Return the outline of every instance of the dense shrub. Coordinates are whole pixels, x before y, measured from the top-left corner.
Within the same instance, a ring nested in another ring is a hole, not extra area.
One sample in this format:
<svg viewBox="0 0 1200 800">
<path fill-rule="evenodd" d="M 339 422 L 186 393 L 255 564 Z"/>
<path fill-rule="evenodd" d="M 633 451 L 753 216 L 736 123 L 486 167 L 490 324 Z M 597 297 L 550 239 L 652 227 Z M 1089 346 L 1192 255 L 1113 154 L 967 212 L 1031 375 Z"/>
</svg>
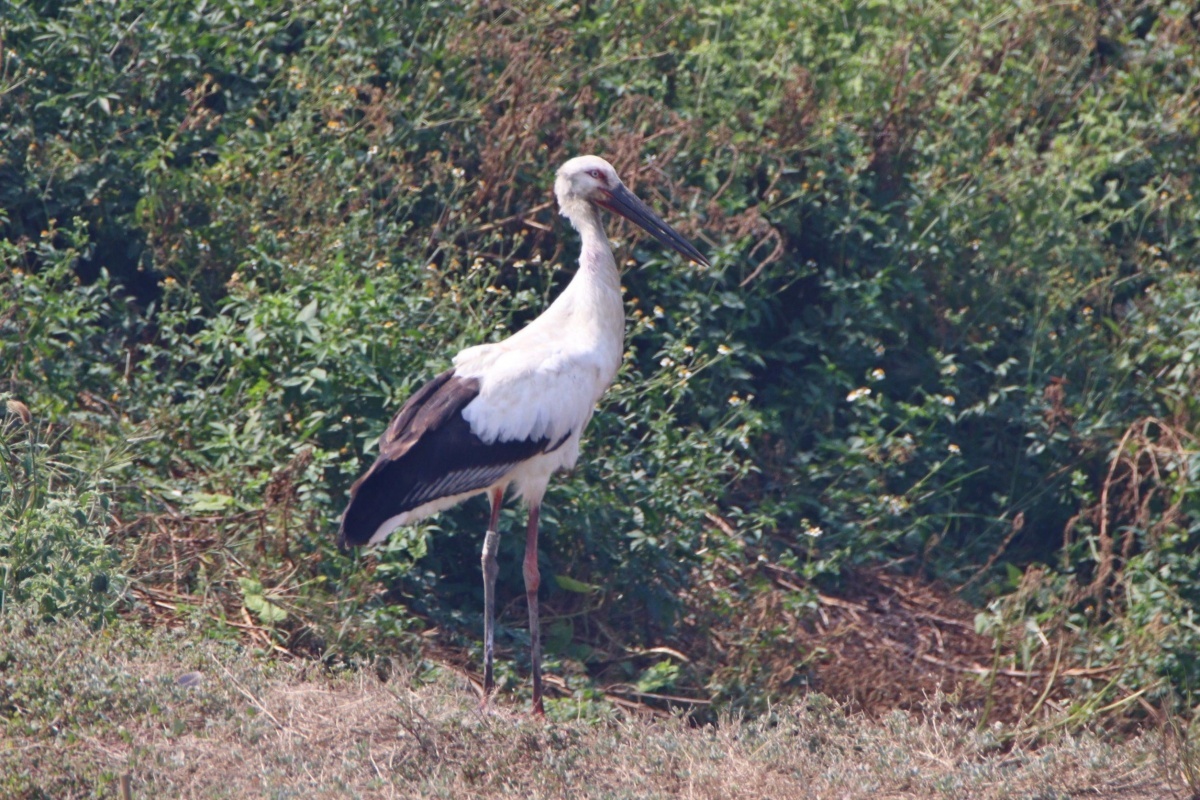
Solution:
<svg viewBox="0 0 1200 800">
<path fill-rule="evenodd" d="M 110 458 L 87 474 L 78 465 L 60 461 L 58 442 L 14 413 L 7 416 L 0 427 L 0 470 L 4 478 L 0 493 L 0 608 L 28 603 L 43 619 L 80 618 L 98 624 L 113 616 L 122 593 L 121 555 L 109 541 L 111 531 L 109 515 L 112 472 L 120 470 L 120 458 Z"/>
<path fill-rule="evenodd" d="M 191 597 L 211 587 L 228 614 L 244 603 L 285 642 L 351 649 L 355 620 L 403 631 L 415 612 L 448 624 L 477 618 L 478 503 L 399 536 L 379 554 L 374 578 L 391 589 L 328 610 L 329 592 L 365 592 L 363 573 L 329 546 L 336 515 L 392 411 L 462 345 L 504 336 L 534 316 L 570 275 L 575 243 L 550 206 L 550 175 L 566 156 L 590 150 L 610 156 L 629 183 L 714 256 L 711 270 L 683 265 L 614 223 L 630 316 L 625 367 L 591 426 L 581 469 L 552 488 L 545 517 L 555 653 L 597 668 L 622 649 L 736 625 L 737 611 L 759 590 L 758 563 L 828 587 L 861 565 L 890 561 L 951 583 L 992 611 L 981 620 L 1001 637 L 1029 622 L 1106 642 L 1103 658 L 1131 664 L 1129 686 L 1198 680 L 1188 619 L 1196 595 L 1193 469 L 1195 294 L 1188 271 L 1200 255 L 1195 177 L 1199 125 L 1196 15 L 1182 5 L 1047 6 L 1035 2 L 655 4 L 306 3 L 272 6 L 224 0 L 199 7 L 121 3 L 4 4 L 0 74 L 3 384 L 45 418 L 70 428 L 62 446 L 81 455 L 127 441 L 136 467 L 111 495 L 125 548 L 150 587 L 172 547 L 171 591 Z M 504 538 L 501 582 L 519 596 L 516 537 Z M 1151 622 L 1169 632 L 1152 640 L 1124 634 Z"/>
</svg>

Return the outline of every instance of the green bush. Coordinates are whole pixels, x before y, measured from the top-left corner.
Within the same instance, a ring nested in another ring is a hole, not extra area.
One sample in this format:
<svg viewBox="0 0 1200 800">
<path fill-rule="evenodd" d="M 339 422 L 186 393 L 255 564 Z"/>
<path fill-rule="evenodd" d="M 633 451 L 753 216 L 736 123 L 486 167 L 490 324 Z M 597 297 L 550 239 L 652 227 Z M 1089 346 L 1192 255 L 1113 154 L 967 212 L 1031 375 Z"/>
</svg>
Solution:
<svg viewBox="0 0 1200 800">
<path fill-rule="evenodd" d="M 1195 429 L 1191 267 L 1200 255 L 1196 190 L 1200 71 L 1194 14 L 1181 5 L 1047 6 L 1038 2 L 655 4 L 518 4 L 504 11 L 456 3 L 208 3 L 201 9 L 120 2 L 4 5 L 0 190 L 4 262 L 0 385 L 69 429 L 59 447 L 79 457 L 128 445 L 134 466 L 108 495 L 136 573 L 155 584 L 170 545 L 190 544 L 170 590 L 215 599 L 219 620 L 248 609 L 283 642 L 328 653 L 370 641 L 370 619 L 402 638 L 420 614 L 451 630 L 478 626 L 480 502 L 397 537 L 366 572 L 329 544 L 349 483 L 368 463 L 390 413 L 464 345 L 501 338 L 536 315 L 570 276 L 576 242 L 549 205 L 552 170 L 568 156 L 590 150 L 610 156 L 629 183 L 714 257 L 711 270 L 682 264 L 613 222 L 628 302 L 627 361 L 589 430 L 580 470 L 554 483 L 544 517 L 553 654 L 600 671 L 622 650 L 738 628 L 739 612 L 765 589 L 756 567 L 765 561 L 825 588 L 885 560 L 948 582 L 994 610 L 990 630 L 1051 622 L 1130 670 L 1129 687 L 1197 681 L 1188 616 L 1196 598 L 1191 475 Z M 683 671 L 634 659 L 624 680 L 709 682 L 729 700 L 759 702 L 752 684 L 719 683 L 714 663 Z M 520 595 L 519 536 L 502 540 L 502 594 Z"/>
<path fill-rule="evenodd" d="M 6 607 L 28 604 L 44 618 L 82 618 L 98 625 L 114 615 L 125 584 L 119 551 L 111 544 L 109 473 L 121 467 L 119 457 L 99 466 L 93 474 L 82 473 L 77 466 L 63 460 L 59 441 L 15 415 L 8 415 L 0 428 L 0 467 L 4 480 L 0 490 L 0 614 Z"/>
</svg>

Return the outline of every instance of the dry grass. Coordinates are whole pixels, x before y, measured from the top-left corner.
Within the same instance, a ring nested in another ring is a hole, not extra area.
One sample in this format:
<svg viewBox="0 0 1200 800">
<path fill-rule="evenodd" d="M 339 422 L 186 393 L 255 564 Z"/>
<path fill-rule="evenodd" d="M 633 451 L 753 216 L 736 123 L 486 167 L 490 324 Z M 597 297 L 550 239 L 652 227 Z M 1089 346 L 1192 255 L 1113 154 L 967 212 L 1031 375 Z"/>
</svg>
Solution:
<svg viewBox="0 0 1200 800">
<path fill-rule="evenodd" d="M 756 720 L 724 719 L 718 726 L 690 727 L 682 720 L 652 720 L 611 711 L 603 718 L 532 721 L 502 697 L 492 714 L 481 713 L 469 684 L 452 674 L 403 666 L 384 682 L 376 669 L 331 674 L 310 660 L 268 662 L 231 643 L 191 638 L 183 631 L 146 630 L 126 622 L 96 635 L 74 624 L 46 625 L 9 614 L 0 646 L 0 797 L 119 797 L 121 776 L 130 775 L 131 797 L 444 797 L 955 798 L 1177 797 L 1156 734 L 1114 744 L 1089 735 L 1066 737 L 1032 750 L 1007 750 L 992 733 L 979 734 L 944 714 L 925 716 L 897 712 L 878 721 L 849 713 L 820 695 L 782 707 Z M 552 713 L 570 716 L 570 701 L 560 701 Z"/>
</svg>

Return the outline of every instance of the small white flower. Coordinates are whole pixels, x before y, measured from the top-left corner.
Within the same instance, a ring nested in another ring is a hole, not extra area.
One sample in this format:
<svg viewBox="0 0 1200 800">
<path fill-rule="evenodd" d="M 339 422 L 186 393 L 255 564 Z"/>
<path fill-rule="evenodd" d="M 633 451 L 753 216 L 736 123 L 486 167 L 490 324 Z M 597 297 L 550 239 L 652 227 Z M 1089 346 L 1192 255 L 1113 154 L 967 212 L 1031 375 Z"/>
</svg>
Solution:
<svg viewBox="0 0 1200 800">
<path fill-rule="evenodd" d="M 717 352 L 721 355 L 727 355 L 733 352 L 732 348 L 724 344 L 720 344 L 717 348 Z"/>
<path fill-rule="evenodd" d="M 876 382 L 880 381 L 884 379 L 886 375 L 885 371 L 881 368 L 874 368 L 870 373 L 870 379 Z"/>
<path fill-rule="evenodd" d="M 947 448 L 949 453 L 953 455 L 957 455 L 961 454 L 961 449 L 958 445 L 954 443 L 950 443 Z"/>
<path fill-rule="evenodd" d="M 939 401 L 944 405 L 948 407 L 953 407 L 956 402 L 956 398 L 952 395 L 945 395 L 939 397 Z"/>
<path fill-rule="evenodd" d="M 871 393 L 871 389 L 867 387 L 860 387 L 853 390 L 847 395 L 846 400 L 849 402 L 855 402 L 863 398 L 868 397 Z"/>
<path fill-rule="evenodd" d="M 804 526 L 804 535 L 814 539 L 820 537 L 824 531 L 820 526 L 813 524 L 807 520 L 801 521 Z"/>
</svg>

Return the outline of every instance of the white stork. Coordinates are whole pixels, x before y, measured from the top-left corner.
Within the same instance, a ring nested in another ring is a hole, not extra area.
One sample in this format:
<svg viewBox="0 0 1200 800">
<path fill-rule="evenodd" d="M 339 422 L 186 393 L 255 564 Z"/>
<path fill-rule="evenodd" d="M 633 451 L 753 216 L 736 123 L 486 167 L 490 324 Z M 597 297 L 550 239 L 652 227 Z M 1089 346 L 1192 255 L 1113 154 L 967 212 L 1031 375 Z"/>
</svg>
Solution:
<svg viewBox="0 0 1200 800">
<path fill-rule="evenodd" d="M 708 266 L 707 259 L 625 187 L 608 161 L 592 155 L 568 160 L 557 172 L 555 190 L 560 209 L 582 236 L 579 271 L 555 301 L 526 327 L 503 341 L 466 348 L 453 359 L 453 367 L 414 392 L 392 421 L 380 442 L 380 454 L 370 469 L 353 485 L 337 538 L 341 546 L 379 543 L 398 528 L 480 493 L 488 493 L 492 511 L 481 554 L 485 593 L 484 676 L 485 705 L 494 689 L 493 666 L 496 562 L 499 510 L 510 484 L 530 508 L 523 568 L 529 616 L 534 714 L 543 714 L 538 607 L 539 575 L 537 553 L 539 508 L 552 473 L 573 467 L 579 457 L 580 439 L 597 403 L 616 375 L 622 358 L 625 321 L 619 273 L 599 213 L 601 208 L 624 216 L 691 260 Z"/>
</svg>

